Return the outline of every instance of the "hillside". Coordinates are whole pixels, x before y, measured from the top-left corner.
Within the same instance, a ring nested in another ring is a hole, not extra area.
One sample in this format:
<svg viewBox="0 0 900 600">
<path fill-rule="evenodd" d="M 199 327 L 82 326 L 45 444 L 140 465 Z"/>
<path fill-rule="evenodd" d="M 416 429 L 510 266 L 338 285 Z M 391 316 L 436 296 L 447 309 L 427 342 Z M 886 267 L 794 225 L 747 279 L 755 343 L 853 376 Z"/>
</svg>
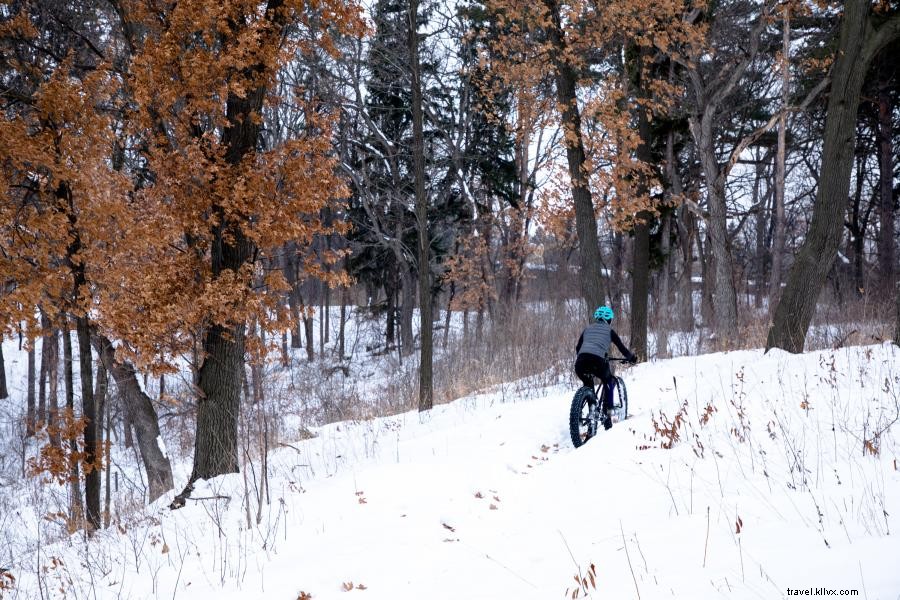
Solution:
<svg viewBox="0 0 900 600">
<path fill-rule="evenodd" d="M 440 406 L 424 417 L 412 413 L 360 422 L 342 422 L 314 430 L 315 437 L 280 448 L 269 456 L 269 498 L 258 512 L 255 490 L 260 468 L 206 482 L 185 509 L 168 511 L 165 498 L 122 525 L 99 533 L 88 545 L 79 537 L 11 557 L 18 586 L 8 598 L 241 598 L 371 598 L 564 598 L 594 564 L 596 588 L 586 583 L 592 598 L 776 598 L 798 589 L 857 590 L 859 598 L 894 599 L 900 594 L 896 557 L 900 552 L 900 478 L 896 424 L 900 411 L 900 351 L 888 344 L 793 356 L 779 352 L 744 351 L 675 359 L 640 365 L 625 371 L 633 417 L 574 451 L 567 435 L 566 417 L 573 386 L 552 386 L 531 400 L 487 394 Z M 44 573 L 36 579 L 33 566 L 39 563 Z"/>
</svg>

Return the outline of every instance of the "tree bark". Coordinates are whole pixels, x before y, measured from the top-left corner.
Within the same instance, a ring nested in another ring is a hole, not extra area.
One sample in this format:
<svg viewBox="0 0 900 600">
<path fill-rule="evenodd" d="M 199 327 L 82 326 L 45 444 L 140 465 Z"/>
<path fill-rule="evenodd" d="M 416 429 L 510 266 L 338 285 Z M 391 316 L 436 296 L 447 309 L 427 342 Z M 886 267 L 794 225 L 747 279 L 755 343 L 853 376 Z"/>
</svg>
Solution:
<svg viewBox="0 0 900 600">
<path fill-rule="evenodd" d="M 3 355 L 2 344 L 3 339 L 1 334 L 0 337 L 0 399 L 5 399 L 9 397 L 7 386 L 5 371 L 5 364 Z"/>
<path fill-rule="evenodd" d="M 174 487 L 171 465 L 169 459 L 164 453 L 162 448 L 157 414 L 150 398 L 141 389 L 135 368 L 128 362 L 116 360 L 114 350 L 110 340 L 100 335 L 93 335 L 93 342 L 104 366 L 114 379 L 125 409 L 127 431 L 133 424 L 148 483 L 148 500 L 152 502 Z"/>
<path fill-rule="evenodd" d="M 663 265 L 659 272 L 658 296 L 656 300 L 656 311 L 657 321 L 656 325 L 657 337 L 656 355 L 661 358 L 668 357 L 669 312 L 670 306 L 669 300 L 671 271 L 670 266 L 672 262 L 671 257 L 671 244 L 670 240 L 672 215 L 668 210 L 663 217 L 661 229 L 661 251 L 663 258 Z"/>
<path fill-rule="evenodd" d="M 709 290 L 712 310 L 712 318 L 716 331 L 727 339 L 733 339 L 737 332 L 737 299 L 733 276 L 732 256 L 727 227 L 727 210 L 724 179 L 721 174 L 715 151 L 711 118 L 703 120 L 699 126 L 697 144 L 707 187 L 707 201 L 709 216 L 707 223 L 707 255 L 712 257 L 714 264 L 712 269 L 707 268 L 704 282 Z M 708 284 L 705 278 L 710 278 Z"/>
<path fill-rule="evenodd" d="M 634 243 L 632 259 L 631 329 L 630 340 L 633 352 L 643 362 L 648 358 L 647 341 L 650 267 L 650 223 L 653 216 L 649 211 L 642 211 L 637 214 L 634 227 Z M 651 167 L 653 163 L 651 131 L 647 110 L 641 106 L 637 106 L 636 113 L 640 141 L 636 151 L 636 158 L 647 167 Z M 630 81 L 637 97 L 644 99 L 647 95 L 643 87 L 642 68 L 648 51 L 632 48 L 627 53 L 627 67 Z M 639 197 L 649 194 L 649 187 L 644 176 L 640 175 L 636 187 L 636 193 Z"/>
<path fill-rule="evenodd" d="M 41 319 L 41 362 L 38 374 L 38 400 L 36 414 L 36 427 L 41 427 L 45 425 L 47 421 L 47 386 L 49 359 L 49 351 L 48 340 L 50 328 L 49 321 L 42 308 L 40 309 Z"/>
<path fill-rule="evenodd" d="M 414 349 L 414 339 L 412 326 L 414 311 L 416 291 L 416 279 L 412 270 L 412 266 L 408 264 L 401 265 L 402 273 L 402 283 L 401 287 L 402 301 L 400 312 L 399 326 L 400 330 L 401 356 L 405 357 L 410 355 Z"/>
<path fill-rule="evenodd" d="M 826 116 L 822 163 L 811 225 L 788 276 L 786 288 L 776 310 L 773 324 L 769 331 L 766 348 L 776 347 L 795 353 L 803 352 L 807 332 L 814 313 L 819 295 L 833 264 L 842 236 L 842 226 L 855 150 L 855 139 L 858 105 L 866 73 L 875 54 L 888 43 L 900 35 L 900 13 L 893 12 L 889 20 L 874 30 L 868 16 L 870 5 L 868 0 L 851 0 L 845 3 L 838 49 L 834 66 Z"/>
<path fill-rule="evenodd" d="M 886 82 L 880 86 L 878 98 L 878 116 L 880 187 L 880 198 L 879 209 L 880 229 L 878 242 L 879 288 L 886 298 L 894 288 L 895 263 L 894 206 L 893 185 L 894 175 L 893 152 L 893 108 L 892 98 Z M 891 59 L 886 56 L 884 60 L 897 60 Z"/>
<path fill-rule="evenodd" d="M 96 385 L 93 395 L 94 400 L 96 404 L 97 426 L 98 437 L 97 442 L 97 450 L 98 454 L 95 465 L 98 471 L 98 479 L 102 479 L 105 467 L 106 477 L 106 504 L 102 514 L 102 527 L 109 527 L 109 506 L 110 502 L 109 475 L 110 468 L 109 453 L 110 441 L 108 435 L 107 399 L 108 385 L 107 371 L 101 360 L 97 366 Z M 104 436 L 104 420 L 106 420 L 106 436 Z M 90 352 L 90 338 L 89 340 L 88 352 Z M 100 503 L 99 498 L 99 489 L 98 492 L 98 504 Z"/>
<path fill-rule="evenodd" d="M 409 6 L 409 45 L 412 94 L 413 146 L 412 150 L 413 156 L 415 187 L 415 207 L 418 236 L 418 275 L 420 326 L 419 400 L 418 405 L 419 412 L 430 410 L 433 404 L 432 356 L 433 346 L 433 325 L 428 211 L 425 183 L 425 169 L 421 72 L 419 60 L 418 35 L 418 0 L 411 0 Z"/>
<path fill-rule="evenodd" d="M 73 458 L 79 454 L 78 439 L 71 430 L 63 429 L 68 440 L 70 455 L 70 470 L 71 508 L 72 519 L 78 522 L 84 514 L 84 508 L 81 489 L 78 461 Z M 61 330 L 63 339 L 64 361 L 64 375 L 66 406 L 66 416 L 62 421 L 66 423 L 75 419 L 74 405 L 73 354 L 68 319 L 67 317 Z"/>
<path fill-rule="evenodd" d="M 564 36 L 558 0 L 544 0 L 551 22 L 547 32 L 553 49 L 553 60 L 555 71 L 557 102 L 562 124 L 575 213 L 576 227 L 579 246 L 581 291 L 590 311 L 604 303 L 604 293 L 602 285 L 599 243 L 592 196 L 588 183 L 580 112 L 577 101 L 577 73 L 566 57 L 568 51 Z"/>
<path fill-rule="evenodd" d="M 29 346 L 27 358 L 27 388 L 26 403 L 27 407 L 26 418 L 26 433 L 27 437 L 32 437 L 35 432 L 35 419 L 36 407 L 35 403 L 36 399 L 35 394 L 36 364 L 36 352 L 35 350 L 36 338 L 29 339 Z"/>
<path fill-rule="evenodd" d="M 58 410 L 59 352 L 59 334 L 57 329 L 51 325 L 45 336 L 44 343 L 47 347 L 47 376 L 48 380 L 47 391 L 47 410 L 46 425 L 49 432 L 51 445 L 60 448 L 60 443 Z"/>
<path fill-rule="evenodd" d="M 94 529 L 99 529 L 102 524 L 102 518 L 100 501 L 102 452 L 100 446 L 100 418 L 95 403 L 93 387 L 93 362 L 92 358 L 88 316 L 78 316 L 76 320 L 76 328 L 79 347 L 79 357 L 82 403 L 82 413 L 85 419 L 84 439 L 85 455 L 84 463 L 85 479 L 85 504 L 87 520 Z"/>
<path fill-rule="evenodd" d="M 789 103 L 790 71 L 789 67 L 790 33 L 789 6 L 785 5 L 783 23 L 782 70 L 782 113 L 779 120 L 774 187 L 775 221 L 772 248 L 772 267 L 770 277 L 769 304 L 770 312 L 777 303 L 781 286 L 782 261 L 785 248 L 785 210 L 784 203 L 786 148 L 786 115 L 785 110 Z"/>
</svg>

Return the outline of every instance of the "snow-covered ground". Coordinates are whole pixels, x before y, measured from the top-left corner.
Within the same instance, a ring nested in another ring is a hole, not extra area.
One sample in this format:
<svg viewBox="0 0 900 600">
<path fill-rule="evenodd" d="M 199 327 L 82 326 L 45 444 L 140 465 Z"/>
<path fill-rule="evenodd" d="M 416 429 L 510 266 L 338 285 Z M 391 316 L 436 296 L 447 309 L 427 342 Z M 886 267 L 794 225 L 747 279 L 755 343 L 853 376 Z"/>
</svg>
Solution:
<svg viewBox="0 0 900 600">
<path fill-rule="evenodd" d="M 429 412 L 317 427 L 311 439 L 294 441 L 270 453 L 267 492 L 260 503 L 261 465 L 201 484 L 185 509 L 168 511 L 168 497 L 86 542 L 80 536 L 0 558 L 18 582 L 7 598 L 154 598 L 277 599 L 362 597 L 398 600 L 431 598 L 540 599 L 574 597 L 631 598 L 781 598 L 796 589 L 856 591 L 861 599 L 900 599 L 900 448 L 896 431 L 900 408 L 900 350 L 887 344 L 794 356 L 780 352 L 744 351 L 675 359 L 639 365 L 624 372 L 633 416 L 575 451 L 568 438 L 567 417 L 574 386 L 555 386 L 527 398 L 496 394 L 465 398 Z M 44 526 L 39 514 L 27 518 L 35 528 Z M 0 514 L 0 524 L 20 521 Z"/>
</svg>

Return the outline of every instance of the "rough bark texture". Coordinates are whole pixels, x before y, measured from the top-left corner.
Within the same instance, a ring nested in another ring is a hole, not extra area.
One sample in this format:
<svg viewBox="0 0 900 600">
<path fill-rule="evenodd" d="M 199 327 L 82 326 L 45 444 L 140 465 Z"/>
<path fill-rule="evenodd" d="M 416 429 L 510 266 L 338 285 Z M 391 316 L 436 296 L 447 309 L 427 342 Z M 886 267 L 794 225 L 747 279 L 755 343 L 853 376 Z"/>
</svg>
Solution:
<svg viewBox="0 0 900 600">
<path fill-rule="evenodd" d="M 418 0 L 411 0 L 409 7 L 409 46 L 412 87 L 413 153 L 415 188 L 415 202 L 418 237 L 418 278 L 420 321 L 420 342 L 419 395 L 418 408 L 420 412 L 430 410 L 433 405 L 432 353 L 433 349 L 433 327 L 429 232 L 428 227 L 428 210 L 424 179 L 425 173 L 422 96 L 418 42 Z"/>
<path fill-rule="evenodd" d="M 778 130 L 774 188 L 774 231 L 772 245 L 772 267 L 770 277 L 769 303 L 770 310 L 776 305 L 781 287 L 782 262 L 785 246 L 785 212 L 784 201 L 785 179 L 786 145 L 786 114 L 782 113 L 779 121 Z M 790 35 L 789 7 L 785 6 L 783 24 L 782 69 L 782 109 L 787 108 L 789 101 L 790 74 L 789 65 Z"/>
<path fill-rule="evenodd" d="M 401 357 L 409 356 L 414 350 L 413 320 L 415 303 L 416 277 L 412 270 L 412 266 L 408 264 L 401 265 L 402 273 L 402 284 L 401 288 L 402 300 L 399 313 L 399 321 L 401 352 Z"/>
<path fill-rule="evenodd" d="M 576 93 L 577 75 L 573 67 L 566 59 L 567 50 L 562 30 L 559 2 L 555 0 L 544 0 L 551 20 L 548 35 L 553 48 L 553 60 L 556 72 L 556 93 L 564 134 L 565 145 L 574 206 L 580 258 L 580 277 L 582 293 L 590 311 L 604 303 L 604 297 L 601 276 L 601 264 L 594 206 L 585 171 L 585 153 L 582 134 L 581 119 Z"/>
<path fill-rule="evenodd" d="M 57 428 L 58 422 L 58 387 L 59 375 L 58 371 L 59 365 L 59 337 L 57 328 L 50 328 L 45 336 L 44 343 L 47 347 L 47 375 L 48 381 L 47 390 L 46 425 L 50 433 L 50 442 L 55 447 L 60 447 L 60 436 Z"/>
<path fill-rule="evenodd" d="M 112 344 L 107 338 L 95 334 L 93 341 L 105 369 L 112 375 L 124 404 L 126 418 L 126 427 L 130 428 L 129 422 L 133 424 L 148 483 L 148 500 L 151 502 L 173 488 L 174 484 L 170 462 L 157 441 L 160 436 L 158 418 L 150 398 L 143 392 L 138 380 L 136 370 L 129 362 L 117 362 Z"/>
<path fill-rule="evenodd" d="M 727 227 L 727 210 L 724 179 L 720 175 L 720 171 L 715 152 L 711 120 L 702 122 L 698 148 L 707 185 L 707 202 L 709 210 L 707 256 L 712 258 L 714 264 L 711 274 L 707 268 L 707 274 L 712 276 L 709 288 L 715 328 L 720 335 L 728 339 L 733 339 L 737 331 L 737 299 L 733 276 L 733 263 Z"/>
<path fill-rule="evenodd" d="M 214 323 L 207 332 L 203 345 L 203 363 L 199 375 L 199 392 L 193 469 L 185 490 L 172 502 L 173 509 L 183 505 L 192 490 L 194 481 L 239 471 L 237 427 L 241 390 L 241 381 L 244 368 L 244 347 L 245 323 Z M 221 144 L 225 149 L 224 158 L 229 165 L 237 168 L 256 147 L 262 123 L 255 117 L 261 113 L 267 89 L 264 84 L 241 95 L 231 92 L 227 96 L 225 111 L 227 123 L 222 132 Z M 211 275 L 214 279 L 224 276 L 240 277 L 239 272 L 253 255 L 254 246 L 242 230 L 242 222 L 251 220 L 248 214 L 230 214 L 221 206 L 214 206 L 215 217 L 212 221 Z M 265 13 L 274 26 L 266 35 L 281 35 L 287 15 L 280 0 L 270 0 Z M 243 75 L 264 82 L 265 65 L 257 64 L 247 68 Z"/>
<path fill-rule="evenodd" d="M 227 328 L 215 324 L 208 332 L 205 345 L 206 357 L 200 371 L 199 387 L 202 394 L 198 400 L 197 423 L 193 469 L 190 480 L 207 479 L 223 474 L 239 472 L 237 428 L 242 382 L 244 345 L 244 325 Z"/>
<path fill-rule="evenodd" d="M 868 16 L 870 7 L 867 0 L 853 0 L 845 3 L 836 62 L 834 66 L 826 116 L 822 163 L 813 215 L 809 231 L 800 249 L 787 279 L 787 285 L 777 308 L 767 341 L 767 349 L 774 347 L 797 353 L 803 351 L 807 332 L 814 313 L 818 297 L 834 261 L 841 239 L 855 149 L 857 113 L 862 86 L 871 60 L 881 48 L 900 34 L 900 15 L 896 14 L 876 31 L 871 26 Z"/>
<path fill-rule="evenodd" d="M 631 329 L 630 341 L 633 351 L 642 362 L 648 358 L 647 343 L 649 302 L 650 256 L 650 225 L 653 215 L 647 211 L 642 211 L 637 215 L 634 227 L 634 242 L 632 260 Z M 640 142 L 636 151 L 637 160 L 650 167 L 653 163 L 653 156 L 651 151 L 652 135 L 650 124 L 646 109 L 639 107 L 636 112 Z M 632 48 L 628 53 L 627 65 L 630 80 L 637 96 L 643 98 L 647 95 L 643 87 L 641 72 L 648 51 Z M 645 179 L 642 175 L 636 187 L 636 195 L 643 196 L 650 193 Z"/>
<path fill-rule="evenodd" d="M 85 481 L 85 504 L 87 521 L 95 529 L 100 529 L 102 522 L 100 499 L 101 485 L 101 466 L 102 457 L 100 445 L 100 417 L 96 407 L 93 388 L 93 365 L 88 318 L 84 316 L 76 317 L 76 328 L 79 347 L 79 370 L 81 383 L 82 413 L 85 419 L 84 439 L 85 457 L 84 461 Z"/>
</svg>

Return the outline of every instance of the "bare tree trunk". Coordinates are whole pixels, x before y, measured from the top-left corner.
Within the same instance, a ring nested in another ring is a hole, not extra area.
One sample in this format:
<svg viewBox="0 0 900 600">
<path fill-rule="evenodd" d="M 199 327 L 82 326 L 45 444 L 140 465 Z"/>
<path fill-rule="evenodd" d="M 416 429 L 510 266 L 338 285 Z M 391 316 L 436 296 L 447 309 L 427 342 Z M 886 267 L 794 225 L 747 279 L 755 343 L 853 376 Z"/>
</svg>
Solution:
<svg viewBox="0 0 900 600">
<path fill-rule="evenodd" d="M 761 194 L 760 187 L 765 178 L 766 163 L 768 156 L 768 152 L 756 160 L 753 193 L 753 203 L 756 208 L 755 246 L 754 274 L 755 284 L 754 307 L 762 308 L 763 290 L 767 289 L 766 280 L 766 265 L 767 261 L 766 238 L 768 221 L 767 217 L 770 193 L 768 189 L 765 194 Z"/>
<path fill-rule="evenodd" d="M 49 354 L 50 348 L 48 343 L 51 332 L 51 328 L 49 320 L 41 308 L 41 330 L 42 340 L 41 363 L 39 371 L 39 385 L 38 402 L 36 418 L 36 424 L 39 426 L 46 426 L 48 417 L 47 404 L 47 388 L 50 358 Z"/>
<path fill-rule="evenodd" d="M 344 361 L 345 351 L 345 333 L 347 317 L 346 312 L 348 302 L 349 288 L 343 287 L 341 290 L 341 302 L 339 326 L 338 351 L 338 358 L 340 361 Z"/>
<path fill-rule="evenodd" d="M 105 405 L 105 427 L 106 431 L 105 456 L 105 465 L 106 465 L 104 513 L 104 528 L 109 527 L 111 519 L 111 474 L 112 470 L 111 459 L 111 433 L 112 429 L 111 424 L 111 412 L 108 401 Z"/>
<path fill-rule="evenodd" d="M 670 241 L 672 216 L 671 212 L 666 212 L 662 218 L 661 241 L 661 251 L 664 262 L 659 272 L 659 288 L 656 303 L 657 356 L 663 358 L 668 357 L 669 309 L 670 271 L 669 266 L 671 262 L 671 245 Z"/>
<path fill-rule="evenodd" d="M 790 75 L 789 57 L 790 47 L 790 26 L 789 7 L 785 4 L 783 23 L 782 72 L 782 113 L 779 120 L 774 188 L 775 218 L 772 248 L 772 266 L 770 278 L 769 305 L 771 312 L 777 304 L 781 287 L 782 260 L 785 247 L 785 209 L 784 205 L 786 146 L 786 115 L 785 111 L 789 103 Z"/>
<path fill-rule="evenodd" d="M 35 349 L 36 339 L 32 337 L 29 341 L 27 360 L 27 391 L 26 402 L 27 406 L 26 419 L 26 434 L 29 438 L 35 434 L 35 418 L 36 408 L 35 403 L 36 399 L 35 394 L 36 364 L 36 353 Z"/>
<path fill-rule="evenodd" d="M 701 317 L 704 327 L 712 328 L 715 317 L 715 310 L 713 303 L 712 287 L 714 286 L 714 279 L 712 272 L 714 273 L 716 257 L 709 252 L 710 241 L 707 233 L 706 244 L 702 243 L 702 238 L 698 235 L 697 240 L 698 257 L 701 269 L 701 276 L 702 280 L 701 289 Z"/>
<path fill-rule="evenodd" d="M 408 356 L 414 351 L 414 340 L 412 324 L 415 304 L 415 291 L 416 279 L 413 274 L 411 265 L 402 265 L 402 303 L 400 309 L 400 342 L 402 347 L 401 352 L 402 357 Z"/>
<path fill-rule="evenodd" d="M 552 58 L 555 69 L 557 103 L 563 129 L 569 173 L 571 183 L 580 256 L 580 280 L 583 297 L 591 311 L 605 302 L 600 270 L 601 264 L 597 227 L 591 191 L 588 185 L 585 166 L 586 159 L 581 126 L 581 116 L 577 101 L 577 73 L 566 57 L 569 51 L 563 34 L 561 12 L 558 0 L 544 0 L 551 20 L 547 33 L 552 46 Z"/>
<path fill-rule="evenodd" d="M 432 356 L 433 346 L 433 326 L 428 209 L 425 187 L 425 170 L 421 74 L 419 60 L 418 35 L 418 0 L 411 0 L 409 6 L 409 45 L 412 95 L 413 145 L 412 151 L 413 155 L 415 192 L 415 209 L 418 234 L 418 277 L 420 324 L 420 350 L 418 411 L 422 412 L 431 409 L 433 405 Z"/>
<path fill-rule="evenodd" d="M 110 469 L 109 454 L 109 448 L 111 441 L 108 436 L 108 417 L 106 417 L 108 410 L 107 396 L 108 385 L 107 371 L 101 360 L 97 367 L 96 386 L 93 395 L 96 406 L 96 416 L 98 436 L 97 441 L 97 455 L 95 463 L 98 474 L 98 479 L 102 478 L 104 466 L 106 474 L 106 507 L 101 514 L 103 527 L 109 527 L 109 473 Z M 104 420 L 106 420 L 106 434 L 104 437 Z M 99 503 L 99 489 L 98 491 L 98 505 Z"/>
<path fill-rule="evenodd" d="M 327 305 L 325 301 L 326 295 L 325 290 L 327 287 L 324 282 L 320 282 L 320 297 L 319 308 L 320 312 L 319 317 L 319 353 L 323 358 L 325 355 L 326 329 L 326 319 Z"/>
<path fill-rule="evenodd" d="M 308 313 L 305 309 L 303 312 L 303 321 L 306 343 L 307 358 L 309 362 L 313 362 L 315 358 L 314 323 L 313 317 L 308 314 Z"/>
<path fill-rule="evenodd" d="M 887 298 L 894 287 L 895 264 L 894 205 L 893 185 L 894 175 L 893 152 L 893 111 L 892 98 L 887 84 L 882 84 L 879 90 L 878 100 L 880 191 L 879 217 L 880 221 L 880 230 L 878 242 L 879 288 Z M 886 57 L 886 61 L 897 60 Z"/>
<path fill-rule="evenodd" d="M 653 215 L 648 211 L 641 211 L 636 217 L 634 229 L 632 264 L 631 322 L 630 343 L 634 352 L 641 361 L 648 359 L 647 337 L 648 331 L 650 260 L 650 226 Z M 651 147 L 653 141 L 647 110 L 641 107 L 636 112 L 640 141 L 636 151 L 637 159 L 649 167 L 653 162 Z M 635 94 L 639 99 L 648 96 L 642 86 L 641 72 L 644 65 L 644 59 L 649 56 L 647 51 L 630 48 L 626 53 L 626 65 Z M 649 187 L 644 177 L 640 175 L 636 190 L 638 197 L 649 194 Z"/>
<path fill-rule="evenodd" d="M 207 339 L 204 345 L 207 356 L 200 371 L 200 396 L 198 400 L 197 425 L 193 471 L 190 480 L 207 479 L 223 474 L 238 472 L 237 420 L 240 408 L 241 374 L 244 370 L 243 358 L 244 352 L 244 325 L 238 325 L 226 328 L 220 325 L 213 325 L 207 333 Z"/>
<path fill-rule="evenodd" d="M 47 403 L 47 427 L 50 433 L 50 440 L 52 445 L 59 448 L 61 443 L 59 431 L 60 424 L 59 419 L 58 391 L 59 377 L 59 331 L 55 328 L 51 328 L 49 332 L 48 365 L 48 369 L 47 374 L 48 378 Z M 45 339 L 45 343 L 48 343 L 48 339 Z"/>
<path fill-rule="evenodd" d="M 100 502 L 102 453 L 98 441 L 100 437 L 100 424 L 94 398 L 93 381 L 93 363 L 91 351 L 90 330 L 87 316 L 77 316 L 76 321 L 76 329 L 79 346 L 79 370 L 81 383 L 82 411 L 85 420 L 84 439 L 85 459 L 84 457 L 86 516 L 89 524 L 95 529 L 100 529 L 102 522 Z"/>
<path fill-rule="evenodd" d="M 130 431 L 133 422 L 149 488 L 149 502 L 154 500 L 174 487 L 171 464 L 162 447 L 157 415 L 150 398 L 142 390 L 139 384 L 136 371 L 130 363 L 117 361 L 111 341 L 101 335 L 94 335 L 94 342 L 103 365 L 114 379 L 125 408 L 126 431 Z"/>
<path fill-rule="evenodd" d="M 5 371 L 5 365 L 2 348 L 2 343 L 3 339 L 1 334 L 0 337 L 0 399 L 5 399 L 9 397 L 7 386 Z"/>
<path fill-rule="evenodd" d="M 70 460 L 71 519 L 79 523 L 84 513 L 84 509 L 80 481 L 80 473 L 78 462 L 74 457 L 79 455 L 78 440 L 73 432 L 65 430 L 69 445 Z M 63 340 L 64 362 L 64 375 L 66 406 L 66 415 L 64 421 L 67 423 L 75 419 L 74 404 L 73 356 L 68 318 L 66 317 L 61 331 Z"/>
<path fill-rule="evenodd" d="M 778 305 L 766 344 L 767 349 L 774 347 L 797 353 L 803 351 L 807 332 L 822 288 L 831 269 L 840 244 L 854 155 L 858 106 L 862 88 L 868 68 L 877 52 L 900 35 L 900 13 L 895 12 L 875 30 L 869 18 L 870 4 L 867 0 L 850 0 L 845 2 L 838 48 L 832 73 L 831 90 L 828 101 L 820 175 L 810 229 L 800 249 L 787 279 L 787 286 Z"/>
</svg>

